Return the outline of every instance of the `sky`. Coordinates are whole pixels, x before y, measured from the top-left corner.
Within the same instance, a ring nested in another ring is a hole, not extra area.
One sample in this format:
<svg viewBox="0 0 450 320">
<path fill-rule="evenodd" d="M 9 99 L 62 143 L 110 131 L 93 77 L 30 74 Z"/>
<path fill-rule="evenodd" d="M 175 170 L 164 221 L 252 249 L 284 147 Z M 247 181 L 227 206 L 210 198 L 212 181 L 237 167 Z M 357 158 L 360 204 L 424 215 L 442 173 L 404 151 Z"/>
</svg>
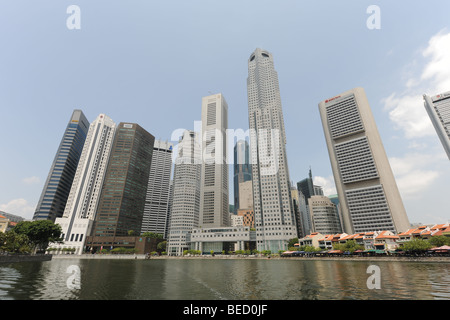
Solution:
<svg viewBox="0 0 450 320">
<path fill-rule="evenodd" d="M 159 139 L 176 142 L 172 135 L 180 129 L 194 129 L 194 123 L 201 120 L 201 97 L 222 92 L 228 104 L 229 128 L 248 130 L 247 80 L 249 56 L 258 47 L 272 53 L 279 80 L 287 140 L 287 150 L 290 179 L 295 183 L 307 177 L 310 167 L 315 184 L 323 186 L 326 195 L 337 193 L 318 109 L 319 102 L 356 87 L 364 87 L 411 224 L 433 224 L 450 222 L 450 163 L 423 106 L 423 93 L 433 95 L 450 90 L 450 2 L 443 0 L 420 1 L 332 0 L 313 1 L 291 0 L 278 1 L 152 0 L 114 1 L 52 0 L 2 0 L 0 7 L 0 210 L 31 219 L 62 136 L 74 109 L 81 109 L 91 123 L 102 112 L 117 122 L 136 122 Z M 70 10 L 75 4 L 80 12 Z"/>
</svg>

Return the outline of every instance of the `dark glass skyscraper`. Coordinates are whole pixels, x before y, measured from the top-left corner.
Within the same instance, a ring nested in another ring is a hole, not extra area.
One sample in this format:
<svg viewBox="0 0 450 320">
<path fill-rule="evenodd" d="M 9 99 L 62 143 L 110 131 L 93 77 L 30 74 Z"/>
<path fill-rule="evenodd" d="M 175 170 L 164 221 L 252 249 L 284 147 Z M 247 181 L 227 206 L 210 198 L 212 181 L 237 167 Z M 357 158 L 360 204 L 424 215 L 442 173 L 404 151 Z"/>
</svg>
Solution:
<svg viewBox="0 0 450 320">
<path fill-rule="evenodd" d="M 238 140 L 234 148 L 234 213 L 236 214 L 239 207 L 239 184 L 243 182 L 250 181 L 252 180 L 252 170 L 250 162 L 249 145 L 246 140 Z"/>
<path fill-rule="evenodd" d="M 63 136 L 55 157 L 51 167 L 32 220 L 50 220 L 55 221 L 56 217 L 62 217 L 67 200 L 83 147 L 90 124 L 81 110 L 74 110 Z"/>
<path fill-rule="evenodd" d="M 101 193 L 96 217 L 94 227 L 93 236 L 127 236 L 129 231 L 133 230 L 136 236 L 140 233 L 144 210 L 147 189 L 152 157 L 155 138 L 143 128 L 136 124 L 124 123 L 120 123 L 117 128 Z"/>
</svg>

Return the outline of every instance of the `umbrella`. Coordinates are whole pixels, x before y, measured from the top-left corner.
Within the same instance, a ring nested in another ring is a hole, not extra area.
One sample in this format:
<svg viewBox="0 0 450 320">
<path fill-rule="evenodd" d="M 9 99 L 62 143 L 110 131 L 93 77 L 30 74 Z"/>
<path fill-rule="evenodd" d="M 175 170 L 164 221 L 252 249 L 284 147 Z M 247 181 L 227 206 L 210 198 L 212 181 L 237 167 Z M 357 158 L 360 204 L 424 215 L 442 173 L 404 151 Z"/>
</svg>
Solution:
<svg viewBox="0 0 450 320">
<path fill-rule="evenodd" d="M 440 247 L 436 247 L 429 250 L 436 251 L 443 251 L 450 250 L 450 246 L 444 245 Z"/>
</svg>

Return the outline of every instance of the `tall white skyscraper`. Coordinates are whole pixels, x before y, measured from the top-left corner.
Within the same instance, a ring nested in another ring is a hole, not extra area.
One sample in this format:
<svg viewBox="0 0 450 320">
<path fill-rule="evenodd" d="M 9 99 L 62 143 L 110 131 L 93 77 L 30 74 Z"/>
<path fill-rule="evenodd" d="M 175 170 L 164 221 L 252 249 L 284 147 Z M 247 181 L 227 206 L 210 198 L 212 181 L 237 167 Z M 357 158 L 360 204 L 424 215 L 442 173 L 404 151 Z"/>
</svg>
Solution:
<svg viewBox="0 0 450 320">
<path fill-rule="evenodd" d="M 201 167 L 202 163 L 201 154 L 201 147 L 196 132 L 186 130 L 183 134 L 174 150 L 177 156 L 175 161 L 172 196 L 172 204 L 170 218 L 170 223 L 167 247 L 167 251 L 169 255 L 182 255 L 184 250 L 189 250 L 189 233 L 199 225 L 200 205 L 201 177 Z"/>
<path fill-rule="evenodd" d="M 172 171 L 172 160 L 173 144 L 167 141 L 156 140 L 154 144 L 147 191 L 146 201 L 144 211 L 144 216 L 142 222 L 141 233 L 150 232 L 161 234 L 166 238 L 167 223 L 169 206 L 170 182 Z"/>
<path fill-rule="evenodd" d="M 425 108 L 429 116 L 436 131 L 441 142 L 448 157 L 450 160 L 450 91 L 444 93 L 436 95 L 431 97 L 427 95 L 423 95 Z"/>
<path fill-rule="evenodd" d="M 286 139 L 280 93 L 277 73 L 274 68 L 273 57 L 269 52 L 258 48 L 251 55 L 248 61 L 248 77 L 247 82 L 250 137 L 255 222 L 257 246 L 258 250 L 270 250 L 274 252 L 287 249 L 287 242 L 291 239 L 297 237 L 296 224 L 291 198 L 289 174 L 286 151 Z"/>
<path fill-rule="evenodd" d="M 200 205 L 200 215 L 199 226 L 203 228 L 229 226 L 229 207 L 227 149 L 227 135 L 226 131 L 228 126 L 228 106 L 222 94 L 215 94 L 202 98 L 202 111 L 201 115 L 202 125 L 202 150 L 203 154 L 202 171 L 202 177 Z"/>
<path fill-rule="evenodd" d="M 394 232 L 403 232 L 411 227 L 399 192 L 372 113 L 363 88 L 355 88 L 319 103 L 319 109 L 333 172 L 342 212 L 344 232 L 349 233 L 367 232 L 381 230 L 388 230 Z"/>
<path fill-rule="evenodd" d="M 104 114 L 100 114 L 95 121 L 91 123 L 89 129 L 81 155 L 69 195 L 62 218 L 57 218 L 55 222 L 61 225 L 64 238 L 64 244 L 58 247 L 76 248 L 76 253 L 80 254 L 84 243 L 85 237 L 90 235 L 93 222 L 96 216 L 97 208 L 115 133 L 116 125 L 109 117 Z"/>
</svg>

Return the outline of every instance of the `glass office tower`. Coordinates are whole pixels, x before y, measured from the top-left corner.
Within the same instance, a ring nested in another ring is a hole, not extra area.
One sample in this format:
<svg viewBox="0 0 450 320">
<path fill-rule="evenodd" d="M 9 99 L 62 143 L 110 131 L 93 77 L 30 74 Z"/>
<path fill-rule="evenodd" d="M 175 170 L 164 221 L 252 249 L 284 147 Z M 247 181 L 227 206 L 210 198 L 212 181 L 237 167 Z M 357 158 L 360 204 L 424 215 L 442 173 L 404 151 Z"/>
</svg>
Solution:
<svg viewBox="0 0 450 320">
<path fill-rule="evenodd" d="M 50 220 L 54 221 L 63 215 L 66 204 L 77 167 L 89 128 L 89 122 L 81 110 L 76 109 L 73 112 L 65 131 L 52 164 L 32 220 Z"/>
<path fill-rule="evenodd" d="M 141 231 L 142 221 L 144 213 L 145 202 L 152 157 L 155 138 L 138 124 L 121 122 L 117 127 L 103 184 L 96 216 L 92 236 L 96 237 L 111 236 L 111 237 L 132 235 L 139 236 Z"/>
</svg>

